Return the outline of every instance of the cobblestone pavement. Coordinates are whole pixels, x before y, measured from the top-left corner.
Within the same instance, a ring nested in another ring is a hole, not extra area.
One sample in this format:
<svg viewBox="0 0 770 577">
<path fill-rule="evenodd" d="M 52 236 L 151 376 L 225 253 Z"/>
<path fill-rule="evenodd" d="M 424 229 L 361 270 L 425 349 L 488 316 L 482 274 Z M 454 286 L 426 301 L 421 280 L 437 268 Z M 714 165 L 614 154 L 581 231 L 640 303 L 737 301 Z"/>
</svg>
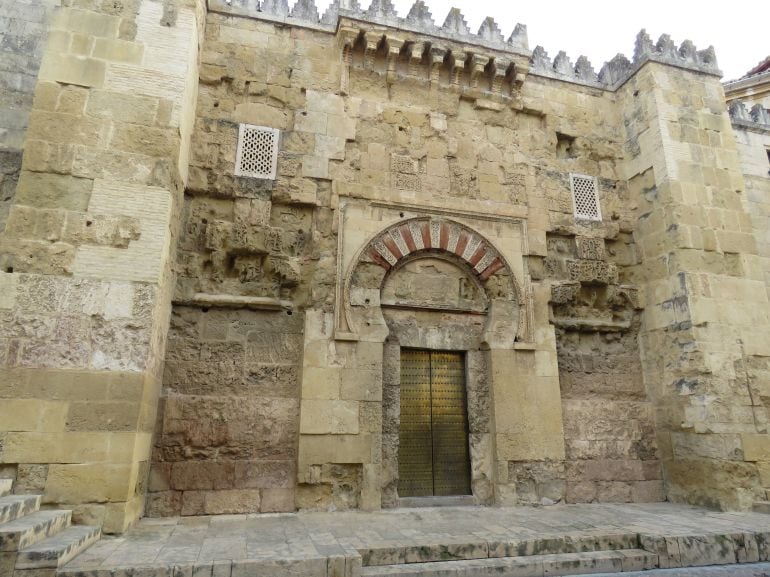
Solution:
<svg viewBox="0 0 770 577">
<path fill-rule="evenodd" d="M 75 574 L 81 572 L 133 566 L 152 566 L 232 564 L 245 560 L 269 563 L 284 560 L 308 560 L 308 572 L 314 561 L 326 563 L 326 558 L 332 556 L 349 556 L 351 552 L 434 544 L 479 543 L 491 549 L 492 543 L 566 535 L 584 536 L 638 533 L 670 537 L 770 533 L 770 514 L 719 512 L 668 503 L 651 504 L 614 504 L 562 505 L 540 508 L 517 507 L 507 508 L 459 507 L 402 509 L 373 512 L 353 512 L 274 514 L 144 519 L 124 536 L 105 538 L 65 566 L 64 573 Z M 661 573 L 661 575 L 712 575 L 708 573 Z M 719 577 L 738 573 L 716 573 Z"/>
</svg>

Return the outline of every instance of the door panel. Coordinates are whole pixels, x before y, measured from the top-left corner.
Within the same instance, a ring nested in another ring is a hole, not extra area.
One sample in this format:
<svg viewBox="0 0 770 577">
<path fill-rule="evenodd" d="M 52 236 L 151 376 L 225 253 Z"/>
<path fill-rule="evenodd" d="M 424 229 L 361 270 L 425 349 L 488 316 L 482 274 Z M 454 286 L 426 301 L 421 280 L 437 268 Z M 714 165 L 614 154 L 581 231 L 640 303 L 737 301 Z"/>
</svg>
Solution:
<svg viewBox="0 0 770 577">
<path fill-rule="evenodd" d="M 401 353 L 401 410 L 399 458 L 399 495 L 403 497 L 414 496 L 470 495 L 470 469 L 464 359 L 462 354 L 403 349 Z"/>
<path fill-rule="evenodd" d="M 430 355 L 428 351 L 403 350 L 401 358 L 401 384 L 400 388 L 401 408 L 399 439 L 399 494 L 405 496 L 428 496 L 433 494 L 431 425 Z"/>
<path fill-rule="evenodd" d="M 466 402 L 465 375 L 463 357 L 457 353 L 445 353 L 433 352 L 431 356 L 432 431 L 433 439 L 433 456 L 434 496 L 470 495 L 468 429 Z"/>
</svg>

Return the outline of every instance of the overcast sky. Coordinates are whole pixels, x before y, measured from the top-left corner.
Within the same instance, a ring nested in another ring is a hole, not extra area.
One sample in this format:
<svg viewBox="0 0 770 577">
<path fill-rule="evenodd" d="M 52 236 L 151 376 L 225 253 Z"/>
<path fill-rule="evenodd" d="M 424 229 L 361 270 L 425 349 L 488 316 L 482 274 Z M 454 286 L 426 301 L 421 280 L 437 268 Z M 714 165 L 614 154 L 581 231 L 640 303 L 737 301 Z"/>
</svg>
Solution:
<svg viewBox="0 0 770 577">
<path fill-rule="evenodd" d="M 766 0 L 751 0 L 740 2 L 717 2 L 685 0 L 650 0 L 630 2 L 619 0 L 519 0 L 511 1 L 489 0 L 425 0 L 438 26 L 442 24 L 450 8 L 454 6 L 461 9 L 473 32 L 477 31 L 483 19 L 490 15 L 496 20 L 507 40 L 517 22 L 527 25 L 530 49 L 541 44 L 552 58 L 561 50 L 565 50 L 573 62 L 582 54 L 586 55 L 598 71 L 604 63 L 620 52 L 632 58 L 635 38 L 640 29 L 645 28 L 655 43 L 661 34 L 668 33 L 677 44 L 689 38 L 699 50 L 714 44 L 719 65 L 724 74 L 723 80 L 739 78 L 770 54 L 770 35 L 768 27 L 770 20 L 770 3 Z M 405 17 L 415 0 L 393 0 L 400 16 Z M 329 0 L 316 0 L 321 12 L 329 5 Z M 360 0 L 362 6 L 367 8 L 370 0 Z"/>
</svg>

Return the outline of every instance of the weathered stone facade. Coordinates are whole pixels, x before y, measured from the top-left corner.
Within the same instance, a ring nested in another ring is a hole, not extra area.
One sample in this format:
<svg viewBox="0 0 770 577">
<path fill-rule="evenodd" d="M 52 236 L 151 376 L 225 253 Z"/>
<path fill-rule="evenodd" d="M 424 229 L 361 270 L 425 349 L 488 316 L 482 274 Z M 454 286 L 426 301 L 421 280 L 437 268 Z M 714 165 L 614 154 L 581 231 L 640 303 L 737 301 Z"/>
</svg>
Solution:
<svg viewBox="0 0 770 577">
<path fill-rule="evenodd" d="M 77 0 L 53 12 L 34 89 L 27 127 L 1 126 L 16 139 L 0 142 L 11 161 L 2 165 L 8 208 L 0 243 L 0 473 L 16 479 L 16 490 L 43 489 L 48 502 L 73 506 L 77 516 L 119 533 L 142 513 L 153 516 L 397 507 L 402 349 L 460 352 L 464 358 L 472 501 L 481 504 L 680 501 L 725 508 L 749 509 L 770 490 L 770 438 L 767 433 L 770 254 L 766 110 L 729 117 L 713 51 L 640 34 L 632 62 L 619 55 L 596 74 L 588 61 L 529 49 L 526 28 L 519 24 L 507 42 L 491 18 L 473 35 L 456 9 L 439 28 L 421 1 L 401 20 L 387 0 L 375 0 L 366 12 L 354 2 L 335 2 L 321 19 L 312 1 L 261 1 L 259 11 L 243 2 L 131 2 L 118 4 Z M 242 125 L 278 129 L 276 178 L 238 177 Z"/>
</svg>

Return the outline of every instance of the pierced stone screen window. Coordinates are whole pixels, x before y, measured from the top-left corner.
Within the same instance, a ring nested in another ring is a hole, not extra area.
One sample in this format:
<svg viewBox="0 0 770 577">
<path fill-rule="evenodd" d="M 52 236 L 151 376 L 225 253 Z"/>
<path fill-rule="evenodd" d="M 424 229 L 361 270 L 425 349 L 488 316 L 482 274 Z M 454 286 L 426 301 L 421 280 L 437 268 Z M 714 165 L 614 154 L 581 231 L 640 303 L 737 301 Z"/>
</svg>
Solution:
<svg viewBox="0 0 770 577">
<path fill-rule="evenodd" d="M 582 220 L 601 221 L 602 219 L 598 193 L 598 186 L 596 177 L 577 174 L 570 174 L 570 178 L 573 201 L 574 213 L 575 218 Z"/>
<path fill-rule="evenodd" d="M 280 131 L 276 129 L 240 123 L 235 168 L 235 175 L 254 178 L 274 180 L 276 178 L 277 160 L 280 136 Z"/>
</svg>

